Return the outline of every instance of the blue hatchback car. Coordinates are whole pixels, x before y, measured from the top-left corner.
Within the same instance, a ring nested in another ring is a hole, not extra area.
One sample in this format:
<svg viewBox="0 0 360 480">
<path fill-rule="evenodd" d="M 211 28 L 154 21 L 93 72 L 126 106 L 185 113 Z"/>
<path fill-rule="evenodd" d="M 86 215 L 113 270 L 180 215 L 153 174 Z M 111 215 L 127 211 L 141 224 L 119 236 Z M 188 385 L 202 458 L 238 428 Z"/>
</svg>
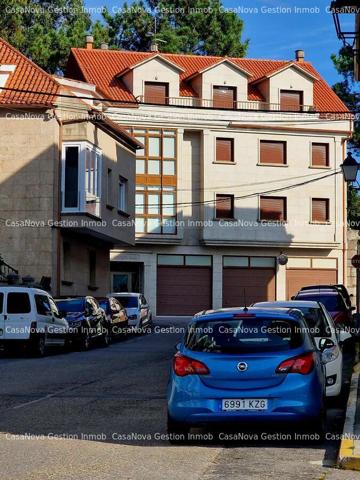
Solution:
<svg viewBox="0 0 360 480">
<path fill-rule="evenodd" d="M 310 422 L 313 430 L 322 431 L 325 417 L 324 401 L 325 393 L 324 368 L 319 354 L 308 331 L 301 312 L 294 309 L 281 309 L 237 308 L 203 312 L 195 316 L 188 325 L 186 334 L 173 360 L 168 389 L 168 433 L 170 439 L 181 440 L 181 436 L 186 439 L 191 427 L 232 422 L 247 423 Z"/>
</svg>

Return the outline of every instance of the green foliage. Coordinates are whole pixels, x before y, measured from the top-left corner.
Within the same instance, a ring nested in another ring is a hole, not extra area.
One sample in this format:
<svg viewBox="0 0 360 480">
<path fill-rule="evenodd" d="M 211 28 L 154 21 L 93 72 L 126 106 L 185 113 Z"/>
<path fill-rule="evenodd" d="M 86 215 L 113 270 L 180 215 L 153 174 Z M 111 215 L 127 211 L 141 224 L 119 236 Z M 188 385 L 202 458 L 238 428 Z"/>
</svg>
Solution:
<svg viewBox="0 0 360 480">
<path fill-rule="evenodd" d="M 352 112 L 360 112 L 360 103 L 359 86 L 354 80 L 354 67 L 353 52 L 350 47 L 343 47 L 340 51 L 338 55 L 331 55 L 336 69 L 343 78 L 344 79 L 333 86 L 334 90 Z M 348 187 L 348 220 L 353 228 L 360 229 L 360 197 L 354 188 Z M 353 151 L 355 155 L 359 152 L 360 144 L 360 122 L 355 118 L 354 127 L 354 132 L 353 137 L 349 142 L 349 149 Z"/>
<path fill-rule="evenodd" d="M 137 51 L 145 51 L 149 50 L 151 39 L 147 32 L 154 32 L 156 18 L 157 38 L 164 41 L 160 43 L 161 51 L 175 53 L 243 57 L 246 53 L 248 45 L 248 40 L 241 42 L 243 27 L 243 22 L 235 13 L 226 11 L 219 0 L 166 0 L 137 0 L 130 4 L 125 3 L 121 12 L 117 13 L 112 17 L 108 11 L 104 11 L 104 18 L 109 28 L 110 44 L 118 48 Z"/>
<path fill-rule="evenodd" d="M 49 1 L 39 0 L 0 0 L 0 36 L 6 40 L 25 55 L 47 71 L 51 73 L 60 71 L 64 68 L 71 47 L 83 47 L 86 33 L 91 26 L 91 18 L 84 10 L 83 0 L 53 0 Z"/>
</svg>

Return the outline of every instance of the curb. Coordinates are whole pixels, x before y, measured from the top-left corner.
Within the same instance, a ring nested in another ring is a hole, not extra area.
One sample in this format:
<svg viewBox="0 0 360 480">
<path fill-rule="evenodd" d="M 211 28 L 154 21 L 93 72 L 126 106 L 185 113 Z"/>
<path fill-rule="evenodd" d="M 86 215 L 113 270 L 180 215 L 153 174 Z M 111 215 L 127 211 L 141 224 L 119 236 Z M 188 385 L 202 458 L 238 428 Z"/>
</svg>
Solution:
<svg viewBox="0 0 360 480">
<path fill-rule="evenodd" d="M 351 380 L 350 391 L 346 411 L 346 415 L 340 447 L 338 457 L 338 466 L 343 469 L 360 471 L 360 438 L 355 440 L 355 432 L 354 432 L 359 383 L 360 371 L 360 364 L 358 363 L 354 368 Z"/>
</svg>

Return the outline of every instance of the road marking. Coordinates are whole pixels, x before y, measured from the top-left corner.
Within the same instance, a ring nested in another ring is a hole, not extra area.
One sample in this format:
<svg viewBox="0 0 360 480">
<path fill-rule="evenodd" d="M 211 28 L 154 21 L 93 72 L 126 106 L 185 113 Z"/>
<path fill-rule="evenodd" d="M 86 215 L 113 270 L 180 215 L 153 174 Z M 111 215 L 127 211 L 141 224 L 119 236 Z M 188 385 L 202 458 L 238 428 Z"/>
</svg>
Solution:
<svg viewBox="0 0 360 480">
<path fill-rule="evenodd" d="M 34 400 L 17 405 L 12 408 L 15 410 L 19 409 L 30 405 L 35 404 L 40 402 L 57 396 L 63 393 L 69 392 L 81 387 L 90 385 L 97 382 L 98 380 L 88 382 L 84 383 L 63 389 L 39 398 Z"/>
</svg>

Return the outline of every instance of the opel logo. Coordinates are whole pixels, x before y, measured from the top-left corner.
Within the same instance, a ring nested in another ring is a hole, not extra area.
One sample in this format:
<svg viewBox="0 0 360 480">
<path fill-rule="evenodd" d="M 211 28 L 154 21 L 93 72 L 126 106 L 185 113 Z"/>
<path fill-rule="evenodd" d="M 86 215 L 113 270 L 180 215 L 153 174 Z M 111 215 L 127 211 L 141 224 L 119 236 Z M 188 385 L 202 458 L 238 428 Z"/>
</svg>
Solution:
<svg viewBox="0 0 360 480">
<path fill-rule="evenodd" d="M 237 369 L 241 372 L 247 371 L 248 367 L 247 363 L 243 362 L 239 362 L 237 366 Z"/>
</svg>

